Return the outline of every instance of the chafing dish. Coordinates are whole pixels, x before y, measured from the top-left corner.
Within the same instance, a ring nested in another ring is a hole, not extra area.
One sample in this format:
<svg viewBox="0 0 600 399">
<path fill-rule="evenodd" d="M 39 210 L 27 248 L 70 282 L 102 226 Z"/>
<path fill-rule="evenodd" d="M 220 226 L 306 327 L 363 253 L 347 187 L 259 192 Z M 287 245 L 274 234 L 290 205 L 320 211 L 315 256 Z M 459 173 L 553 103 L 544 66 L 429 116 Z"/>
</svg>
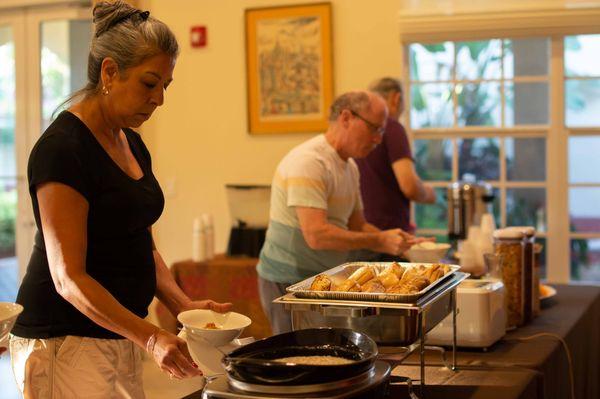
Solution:
<svg viewBox="0 0 600 399">
<path fill-rule="evenodd" d="M 452 369 L 456 369 L 456 288 L 470 274 L 452 271 L 437 284 L 429 286 L 427 291 L 411 303 L 406 303 L 371 300 L 359 300 L 310 298 L 302 297 L 306 292 L 290 292 L 274 301 L 291 311 L 293 330 L 321 327 L 329 327 L 346 328 L 365 333 L 380 345 L 408 346 L 409 353 L 419 348 L 421 373 L 421 389 L 425 384 L 424 365 L 425 335 L 451 313 L 453 322 L 453 356 Z M 357 296 L 362 293 L 349 293 Z"/>
<path fill-rule="evenodd" d="M 425 294 L 412 303 L 385 302 L 353 299 L 354 300 L 308 298 L 298 297 L 298 292 L 291 292 L 273 301 L 282 304 L 291 311 L 294 330 L 299 329 L 322 327 L 328 327 L 347 328 L 365 333 L 379 344 L 388 345 L 409 345 L 418 340 L 420 331 L 420 319 L 422 318 L 423 334 L 428 332 L 452 312 L 455 299 L 456 288 L 460 282 L 467 278 L 468 274 L 460 272 L 454 272 L 439 284 L 433 287 Z M 362 293 L 346 293 L 358 296 L 368 296 L 374 294 Z"/>
<path fill-rule="evenodd" d="M 359 301 L 380 302 L 414 303 L 421 297 L 441 284 L 456 272 L 461 267 L 456 265 L 449 265 L 450 271 L 417 293 L 411 294 L 376 293 L 362 292 L 324 291 L 311 291 L 310 287 L 316 275 L 286 288 L 287 292 L 293 293 L 297 297 L 301 298 L 324 299 Z M 377 274 L 393 262 L 350 262 L 333 268 L 321 273 L 328 276 L 333 282 L 338 283 L 346 279 L 358 269 L 364 266 L 370 266 L 374 268 Z M 423 263 L 411 263 L 395 262 L 408 270 L 408 269 L 422 265 L 429 267 L 433 264 Z"/>
</svg>

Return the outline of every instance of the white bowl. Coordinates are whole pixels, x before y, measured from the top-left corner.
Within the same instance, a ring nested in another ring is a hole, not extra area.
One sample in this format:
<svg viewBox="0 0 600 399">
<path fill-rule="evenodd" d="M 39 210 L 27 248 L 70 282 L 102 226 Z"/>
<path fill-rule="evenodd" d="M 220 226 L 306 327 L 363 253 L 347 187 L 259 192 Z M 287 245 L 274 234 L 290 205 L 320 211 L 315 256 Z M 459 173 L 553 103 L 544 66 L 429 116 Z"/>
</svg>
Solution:
<svg viewBox="0 0 600 399">
<path fill-rule="evenodd" d="M 408 250 L 404 253 L 408 258 L 410 262 L 417 263 L 438 263 L 444 258 L 450 247 L 450 244 L 444 243 L 428 243 L 429 245 L 423 248 L 420 244 L 414 245 Z"/>
<path fill-rule="evenodd" d="M 210 310 L 198 309 L 181 312 L 177 318 L 184 328 L 189 338 L 202 340 L 216 347 L 225 345 L 229 343 L 240 336 L 244 328 L 251 324 L 251 319 L 244 315 L 234 312 L 220 313 Z M 215 323 L 219 328 L 217 329 L 209 329 L 205 328 L 207 323 Z"/>
<path fill-rule="evenodd" d="M 7 337 L 11 330 L 15 322 L 18 315 L 23 311 L 23 307 L 19 304 L 7 302 L 0 302 L 0 342 L 4 341 Z"/>
</svg>

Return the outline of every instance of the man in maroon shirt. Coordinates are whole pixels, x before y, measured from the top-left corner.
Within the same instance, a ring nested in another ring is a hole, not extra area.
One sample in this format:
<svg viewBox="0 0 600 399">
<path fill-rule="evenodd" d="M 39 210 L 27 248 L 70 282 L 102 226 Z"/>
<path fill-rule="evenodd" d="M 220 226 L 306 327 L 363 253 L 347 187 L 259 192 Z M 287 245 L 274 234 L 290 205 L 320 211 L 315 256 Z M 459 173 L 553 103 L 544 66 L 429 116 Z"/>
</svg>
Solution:
<svg viewBox="0 0 600 399">
<path fill-rule="evenodd" d="M 408 232 L 413 232 L 414 227 L 410 222 L 410 202 L 429 203 L 434 203 L 436 199 L 435 192 L 432 187 L 424 184 L 416 173 L 409 143 L 404 127 L 397 121 L 404 110 L 404 106 L 401 83 L 397 80 L 392 78 L 382 78 L 373 83 L 368 89 L 379 94 L 386 100 L 389 112 L 389 116 L 382 142 L 367 157 L 360 159 L 355 159 L 360 171 L 360 183 L 365 217 L 368 222 L 381 229 L 400 228 Z"/>
</svg>

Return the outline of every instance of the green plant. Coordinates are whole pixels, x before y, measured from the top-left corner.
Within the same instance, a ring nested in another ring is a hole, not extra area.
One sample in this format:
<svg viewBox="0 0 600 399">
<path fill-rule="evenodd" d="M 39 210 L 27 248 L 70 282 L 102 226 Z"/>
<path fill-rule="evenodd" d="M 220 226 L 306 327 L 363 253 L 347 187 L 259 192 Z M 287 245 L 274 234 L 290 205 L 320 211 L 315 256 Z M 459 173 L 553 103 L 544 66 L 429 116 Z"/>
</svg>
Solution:
<svg viewBox="0 0 600 399">
<path fill-rule="evenodd" d="M 14 253 L 15 241 L 16 206 L 17 200 L 16 190 L 6 191 L 0 192 L 0 254 L 10 254 Z"/>
</svg>

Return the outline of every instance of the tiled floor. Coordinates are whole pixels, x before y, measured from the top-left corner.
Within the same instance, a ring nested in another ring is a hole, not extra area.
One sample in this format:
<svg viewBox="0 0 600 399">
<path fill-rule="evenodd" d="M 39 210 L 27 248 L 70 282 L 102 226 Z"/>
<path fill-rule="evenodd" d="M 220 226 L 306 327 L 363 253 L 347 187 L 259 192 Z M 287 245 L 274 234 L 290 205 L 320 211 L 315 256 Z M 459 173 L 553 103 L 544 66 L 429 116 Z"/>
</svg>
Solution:
<svg viewBox="0 0 600 399">
<path fill-rule="evenodd" d="M 202 388 L 204 379 L 201 377 L 184 380 L 171 380 L 165 373 L 161 372 L 157 365 L 147 358 L 144 364 L 144 388 L 147 399 L 172 399 L 181 398 Z M 9 357 L 6 353 L 0 357 L 0 399 L 17 399 L 21 398 L 15 385 L 10 365 Z"/>
</svg>

